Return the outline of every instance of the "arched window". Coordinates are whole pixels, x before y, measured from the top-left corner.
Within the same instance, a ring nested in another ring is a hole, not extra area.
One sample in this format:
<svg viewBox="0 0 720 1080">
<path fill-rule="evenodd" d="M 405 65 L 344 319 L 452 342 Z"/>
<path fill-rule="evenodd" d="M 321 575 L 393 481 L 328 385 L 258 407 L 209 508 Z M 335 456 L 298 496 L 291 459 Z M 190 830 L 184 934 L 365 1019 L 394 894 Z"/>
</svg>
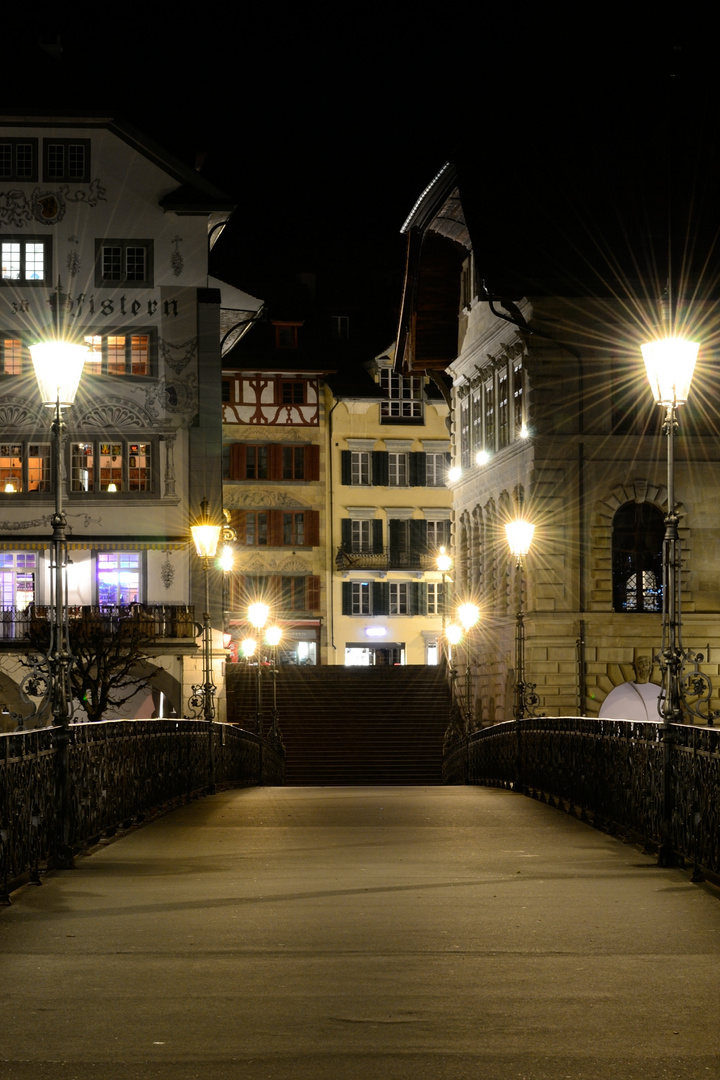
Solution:
<svg viewBox="0 0 720 1080">
<path fill-rule="evenodd" d="M 665 529 L 663 515 L 657 507 L 649 503 L 628 502 L 617 511 L 613 520 L 612 551 L 613 609 L 617 612 L 658 612 L 662 610 L 662 548 Z"/>
</svg>

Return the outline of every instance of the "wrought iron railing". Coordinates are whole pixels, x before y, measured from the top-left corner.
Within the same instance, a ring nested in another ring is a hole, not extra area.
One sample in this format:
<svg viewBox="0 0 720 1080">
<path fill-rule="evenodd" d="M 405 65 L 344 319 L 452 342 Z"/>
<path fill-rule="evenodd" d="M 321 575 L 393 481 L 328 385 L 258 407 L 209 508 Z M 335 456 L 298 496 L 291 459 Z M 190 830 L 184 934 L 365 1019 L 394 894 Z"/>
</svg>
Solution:
<svg viewBox="0 0 720 1080">
<path fill-rule="evenodd" d="M 116 630 L 120 621 L 131 619 L 142 622 L 146 637 L 169 638 L 194 638 L 196 634 L 194 607 L 190 605 L 150 605 L 137 603 L 132 605 L 70 606 L 68 610 L 69 621 L 82 620 L 100 624 L 110 631 Z M 32 630 L 48 620 L 50 608 L 38 605 L 31 605 L 25 608 L 8 607 L 0 608 L 0 641 L 22 641 L 28 638 Z"/>
<path fill-rule="evenodd" d="M 397 551 L 389 550 L 379 553 L 357 551 L 351 551 L 339 546 L 336 556 L 336 569 L 340 571 L 353 569 L 385 571 L 390 570 L 437 570 L 437 558 L 436 554 L 407 551 Z"/>
<path fill-rule="evenodd" d="M 445 783 L 476 784 L 512 788 L 573 813 L 610 832 L 620 831 L 652 850 L 659 849 L 666 835 L 670 848 L 677 858 L 694 864 L 696 877 L 708 872 L 716 878 L 720 875 L 720 823 L 718 819 L 718 792 L 720 788 L 720 729 L 687 725 L 671 725 L 669 781 L 669 803 L 664 800 L 664 785 L 669 777 L 664 761 L 663 725 L 659 723 L 596 719 L 540 717 L 502 723 L 475 732 L 447 747 L 443 765 Z"/>
<path fill-rule="evenodd" d="M 69 729 L 70 845 L 76 852 L 159 809 L 171 806 L 211 788 L 208 723 L 200 720 L 146 720 L 72 724 Z M 54 728 L 49 728 L 0 736 L 0 902 L 7 902 L 10 889 L 24 880 L 39 880 L 38 874 L 46 866 L 52 850 L 56 800 Z M 246 786 L 283 783 L 284 754 L 281 745 L 261 739 L 255 734 L 230 725 L 212 723 L 215 786 Z"/>
</svg>

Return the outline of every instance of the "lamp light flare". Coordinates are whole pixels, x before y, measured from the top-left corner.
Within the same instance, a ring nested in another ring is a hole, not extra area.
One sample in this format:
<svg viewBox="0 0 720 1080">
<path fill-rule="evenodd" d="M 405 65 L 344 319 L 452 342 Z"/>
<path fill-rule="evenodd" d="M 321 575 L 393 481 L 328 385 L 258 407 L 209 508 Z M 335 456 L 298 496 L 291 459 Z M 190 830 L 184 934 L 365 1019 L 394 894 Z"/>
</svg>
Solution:
<svg viewBox="0 0 720 1080">
<path fill-rule="evenodd" d="M 227 544 L 225 544 L 221 553 L 219 562 L 222 570 L 226 573 L 232 571 L 234 563 L 234 553 L 232 548 Z"/>
<path fill-rule="evenodd" d="M 535 525 L 522 519 L 518 519 L 505 525 L 506 534 L 511 553 L 514 557 L 525 557 L 528 553 L 532 542 Z"/>
<path fill-rule="evenodd" d="M 275 625 L 268 628 L 266 635 L 266 641 L 270 646 L 275 647 L 278 645 L 282 637 L 282 629 Z"/>
<path fill-rule="evenodd" d="M 699 343 L 673 337 L 642 344 L 641 349 L 646 368 L 648 380 L 656 403 L 665 406 L 684 404 L 688 397 L 699 348 Z"/>
<path fill-rule="evenodd" d="M 469 603 L 461 605 L 458 609 L 458 617 L 465 631 L 469 631 L 479 620 L 479 609 L 475 604 Z"/>
<path fill-rule="evenodd" d="M 448 555 L 444 546 L 441 546 L 436 561 L 438 571 L 444 574 L 450 570 L 452 565 L 452 558 Z"/>
<path fill-rule="evenodd" d="M 258 629 L 262 629 L 266 624 L 269 614 L 269 608 L 267 604 L 259 602 L 250 605 L 248 609 L 248 620 L 252 626 Z"/>
<path fill-rule="evenodd" d="M 475 460 L 477 465 L 482 466 L 488 464 L 490 460 L 491 456 L 487 450 L 483 449 L 478 451 L 476 455 Z"/>
<path fill-rule="evenodd" d="M 451 482 L 456 482 L 461 478 L 462 472 L 461 468 L 458 466 L 454 466 L 449 469 L 448 474 L 448 480 Z"/>
<path fill-rule="evenodd" d="M 197 555 L 202 558 L 210 558 L 215 556 L 222 528 L 221 524 L 215 524 L 210 521 L 207 499 L 202 500 L 202 517 L 190 527 Z"/>
<path fill-rule="evenodd" d="M 456 624 L 450 624 L 445 631 L 448 642 L 452 645 L 457 645 L 462 639 L 462 628 Z"/>
<path fill-rule="evenodd" d="M 247 638 L 241 642 L 241 649 L 242 653 L 245 658 L 250 658 L 255 654 L 257 643 L 255 639 Z"/>
<path fill-rule="evenodd" d="M 29 348 L 43 405 L 52 409 L 70 407 L 74 402 L 84 365 L 89 355 L 87 345 L 62 340 L 53 340 L 33 344 Z"/>
</svg>

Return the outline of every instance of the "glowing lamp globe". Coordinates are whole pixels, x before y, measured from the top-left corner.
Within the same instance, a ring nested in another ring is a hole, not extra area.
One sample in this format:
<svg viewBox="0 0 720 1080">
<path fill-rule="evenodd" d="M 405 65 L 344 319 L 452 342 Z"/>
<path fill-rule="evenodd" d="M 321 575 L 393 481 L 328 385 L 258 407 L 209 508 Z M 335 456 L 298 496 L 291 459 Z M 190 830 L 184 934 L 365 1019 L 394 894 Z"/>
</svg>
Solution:
<svg viewBox="0 0 720 1080">
<path fill-rule="evenodd" d="M 471 603 L 462 604 L 458 609 L 458 617 L 462 625 L 466 632 L 470 630 L 478 621 L 479 617 L 479 610 L 477 606 Z"/>
<path fill-rule="evenodd" d="M 43 405 L 54 409 L 58 404 L 60 408 L 70 407 L 74 402 L 83 367 L 90 354 L 86 345 L 76 344 L 61 340 L 55 340 L 33 344 L 29 348 Z"/>
<path fill-rule="evenodd" d="M 646 368 L 648 380 L 656 403 L 666 406 L 682 404 L 687 401 L 699 347 L 698 343 L 679 338 L 667 338 L 641 345 L 641 349 Z"/>
<path fill-rule="evenodd" d="M 248 620 L 252 626 L 258 629 L 262 629 L 266 624 L 269 614 L 269 608 L 267 604 L 259 602 L 250 605 L 248 609 Z"/>
<path fill-rule="evenodd" d="M 524 520 L 516 520 L 505 525 L 507 539 L 512 556 L 522 557 L 527 555 L 530 548 L 534 532 L 534 525 Z"/>
</svg>

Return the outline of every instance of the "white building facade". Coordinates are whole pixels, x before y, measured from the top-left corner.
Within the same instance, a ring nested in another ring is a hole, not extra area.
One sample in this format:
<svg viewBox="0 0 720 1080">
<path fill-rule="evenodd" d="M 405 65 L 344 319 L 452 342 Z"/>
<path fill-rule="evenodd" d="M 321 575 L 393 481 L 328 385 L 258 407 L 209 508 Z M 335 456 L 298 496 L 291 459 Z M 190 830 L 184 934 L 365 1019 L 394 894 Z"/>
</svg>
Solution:
<svg viewBox="0 0 720 1080">
<path fill-rule="evenodd" d="M 11 119 L 0 124 L 0 241 L 3 247 L 0 292 L 0 572 L 4 634 L 0 638 L 0 696 L 7 730 L 13 726 L 8 716 L 28 711 L 19 691 L 24 612 L 49 603 L 49 541 L 53 509 L 51 415 L 40 402 L 27 346 L 45 337 L 57 309 L 90 351 L 74 406 L 64 412 L 67 429 L 62 457 L 63 491 L 70 553 L 69 592 L 71 612 L 89 608 L 122 609 L 139 604 L 155 619 L 159 637 L 149 689 L 131 703 L 132 715 L 185 715 L 192 684 L 200 682 L 194 621 L 200 618 L 202 599 L 192 588 L 198 571 L 189 541 L 189 526 L 205 497 L 218 517 L 221 511 L 220 292 L 208 286 L 208 226 L 232 208 L 218 191 L 135 132 L 109 120 L 16 122 Z"/>
</svg>

